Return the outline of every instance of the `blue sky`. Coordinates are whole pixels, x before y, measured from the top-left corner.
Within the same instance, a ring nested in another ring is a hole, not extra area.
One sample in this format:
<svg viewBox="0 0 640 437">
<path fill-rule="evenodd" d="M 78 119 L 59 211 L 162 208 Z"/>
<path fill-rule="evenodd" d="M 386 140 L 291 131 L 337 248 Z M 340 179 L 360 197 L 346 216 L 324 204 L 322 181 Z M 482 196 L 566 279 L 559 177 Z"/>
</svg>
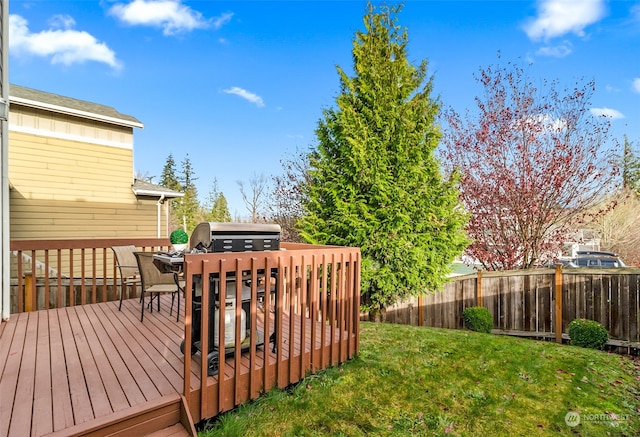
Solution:
<svg viewBox="0 0 640 437">
<path fill-rule="evenodd" d="M 366 1 L 295 1 L 65 0 L 10 0 L 10 23 L 9 78 L 11 83 L 115 107 L 118 111 L 137 117 L 146 127 L 135 131 L 134 158 L 135 171 L 158 179 L 169 153 L 179 164 L 188 154 L 193 164 L 200 196 L 205 199 L 215 177 L 234 215 L 247 216 L 237 183 L 260 173 L 268 177 L 281 173 L 280 159 L 315 143 L 314 131 L 324 109 L 332 106 L 340 89 L 335 65 L 351 71 L 351 50 L 355 32 L 363 29 Z M 473 78 L 479 69 L 496 63 L 499 51 L 503 60 L 532 65 L 529 75 L 534 80 L 557 79 L 566 84 L 595 79 L 597 89 L 592 100 L 592 113 L 609 115 L 613 134 L 620 139 L 624 133 L 640 147 L 640 1 L 577 0 L 500 1 L 408 0 L 399 16 L 399 23 L 409 30 L 409 59 L 416 64 L 427 58 L 430 72 L 434 77 L 435 97 L 460 112 L 473 107 L 474 97 L 482 92 Z"/>
</svg>

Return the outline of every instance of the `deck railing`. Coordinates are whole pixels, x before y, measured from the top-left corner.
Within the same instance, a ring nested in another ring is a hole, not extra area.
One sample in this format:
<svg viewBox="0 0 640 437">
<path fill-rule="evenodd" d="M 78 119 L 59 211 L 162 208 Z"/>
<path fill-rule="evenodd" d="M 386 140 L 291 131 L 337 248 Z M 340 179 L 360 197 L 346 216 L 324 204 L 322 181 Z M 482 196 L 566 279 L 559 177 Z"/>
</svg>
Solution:
<svg viewBox="0 0 640 437">
<path fill-rule="evenodd" d="M 184 393 L 195 421 L 214 416 L 258 396 L 274 387 L 285 387 L 300 380 L 308 373 L 344 362 L 359 351 L 360 251 L 355 248 L 282 243 L 279 251 L 189 254 L 184 257 L 183 275 L 186 282 L 184 329 Z M 12 256 L 11 279 L 12 313 L 109 301 L 119 299 L 120 280 L 111 246 L 133 245 L 144 251 L 163 251 L 169 248 L 169 239 L 15 240 L 10 243 Z M 233 307 L 228 319 L 222 315 L 219 302 L 245 302 Z M 199 361 L 200 372 L 192 373 L 193 360 Z M 233 330 L 231 337 L 225 330 Z"/>
<path fill-rule="evenodd" d="M 186 293 L 185 332 L 184 352 L 185 356 L 184 391 L 190 394 L 191 380 L 191 357 L 194 348 L 212 353 L 200 353 L 200 390 L 196 396 L 188 402 L 201 408 L 195 419 L 212 417 L 258 396 L 274 387 L 285 387 L 302 379 L 307 373 L 343 362 L 357 353 L 359 340 L 360 253 L 359 249 L 282 243 L 283 250 L 260 252 L 195 254 L 185 256 Z M 218 302 L 246 302 L 229 306 L 233 316 L 226 320 L 217 311 L 223 311 Z M 237 285 L 235 278 L 242 278 L 242 287 Z M 233 361 L 229 368 L 224 357 Z M 228 329 L 233 332 L 229 339 Z M 243 342 L 243 331 L 247 334 Z"/>
<path fill-rule="evenodd" d="M 14 240 L 10 241 L 11 263 L 11 313 L 101 302 L 118 299 L 120 280 L 111 246 L 133 245 L 142 250 L 158 250 L 167 249 L 170 245 L 169 240 L 165 238 L 128 238 L 124 239 L 35 240 Z"/>
</svg>

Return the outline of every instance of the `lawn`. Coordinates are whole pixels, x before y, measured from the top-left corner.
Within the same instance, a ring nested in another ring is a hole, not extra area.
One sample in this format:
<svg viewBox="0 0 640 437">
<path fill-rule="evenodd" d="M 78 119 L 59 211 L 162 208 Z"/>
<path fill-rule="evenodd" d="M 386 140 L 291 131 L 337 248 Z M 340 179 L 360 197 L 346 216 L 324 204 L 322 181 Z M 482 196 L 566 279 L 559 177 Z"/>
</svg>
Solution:
<svg viewBox="0 0 640 437">
<path fill-rule="evenodd" d="M 471 332 L 388 324 L 361 323 L 360 354 L 349 362 L 307 377 L 300 383 L 285 390 L 274 390 L 257 400 L 217 417 L 199 436 L 503 436 L 581 435 L 586 436 L 640 436 L 640 360 L 614 354 L 547 342 Z"/>
</svg>

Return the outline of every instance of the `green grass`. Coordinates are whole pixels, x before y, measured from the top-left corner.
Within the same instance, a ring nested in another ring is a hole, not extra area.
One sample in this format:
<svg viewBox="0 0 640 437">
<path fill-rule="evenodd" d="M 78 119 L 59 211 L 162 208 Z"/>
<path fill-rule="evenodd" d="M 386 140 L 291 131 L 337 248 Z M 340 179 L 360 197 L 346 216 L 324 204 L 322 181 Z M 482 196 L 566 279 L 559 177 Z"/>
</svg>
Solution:
<svg viewBox="0 0 640 437">
<path fill-rule="evenodd" d="M 285 390 L 274 390 L 236 410 L 222 414 L 200 436 L 521 436 L 571 435 L 594 436 L 640 436 L 640 361 L 615 354 L 546 342 L 470 332 L 387 324 L 361 323 L 360 354 L 348 363 L 306 377 L 302 382 Z M 564 420 L 569 411 L 580 413 L 580 424 L 571 428 Z"/>
</svg>

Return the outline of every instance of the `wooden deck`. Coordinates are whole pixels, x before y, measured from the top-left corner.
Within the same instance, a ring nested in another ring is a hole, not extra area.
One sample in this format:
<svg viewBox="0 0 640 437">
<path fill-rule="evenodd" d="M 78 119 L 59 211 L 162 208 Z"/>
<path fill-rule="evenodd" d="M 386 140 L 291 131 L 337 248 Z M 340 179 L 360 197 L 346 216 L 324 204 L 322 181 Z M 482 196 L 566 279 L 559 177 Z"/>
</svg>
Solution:
<svg viewBox="0 0 640 437">
<path fill-rule="evenodd" d="M 179 323 L 174 315 L 169 317 L 170 296 L 163 296 L 161 312 L 145 313 L 144 323 L 140 323 L 140 305 L 137 299 L 126 300 L 120 312 L 117 301 L 14 314 L 8 322 L 0 324 L 0 436 L 85 435 L 193 435 L 193 422 L 210 417 L 258 395 L 266 387 L 296 382 L 304 376 L 305 366 L 310 362 L 313 369 L 326 367 L 346 356 L 347 332 L 340 333 L 320 321 L 313 328 L 309 318 L 283 316 L 282 341 L 277 355 L 268 346 L 228 359 L 221 365 L 220 372 L 225 376 L 221 383 L 219 376 L 207 377 L 207 385 L 212 394 L 202 397 L 200 380 L 201 366 L 198 353 L 193 357 L 189 379 L 191 392 L 184 396 L 184 358 L 179 348 L 184 334 L 184 300 Z M 300 342 L 291 330 L 314 332 L 315 344 L 308 335 L 303 354 Z M 285 380 L 280 369 L 287 369 Z M 268 365 L 264 366 L 266 352 Z"/>
</svg>

